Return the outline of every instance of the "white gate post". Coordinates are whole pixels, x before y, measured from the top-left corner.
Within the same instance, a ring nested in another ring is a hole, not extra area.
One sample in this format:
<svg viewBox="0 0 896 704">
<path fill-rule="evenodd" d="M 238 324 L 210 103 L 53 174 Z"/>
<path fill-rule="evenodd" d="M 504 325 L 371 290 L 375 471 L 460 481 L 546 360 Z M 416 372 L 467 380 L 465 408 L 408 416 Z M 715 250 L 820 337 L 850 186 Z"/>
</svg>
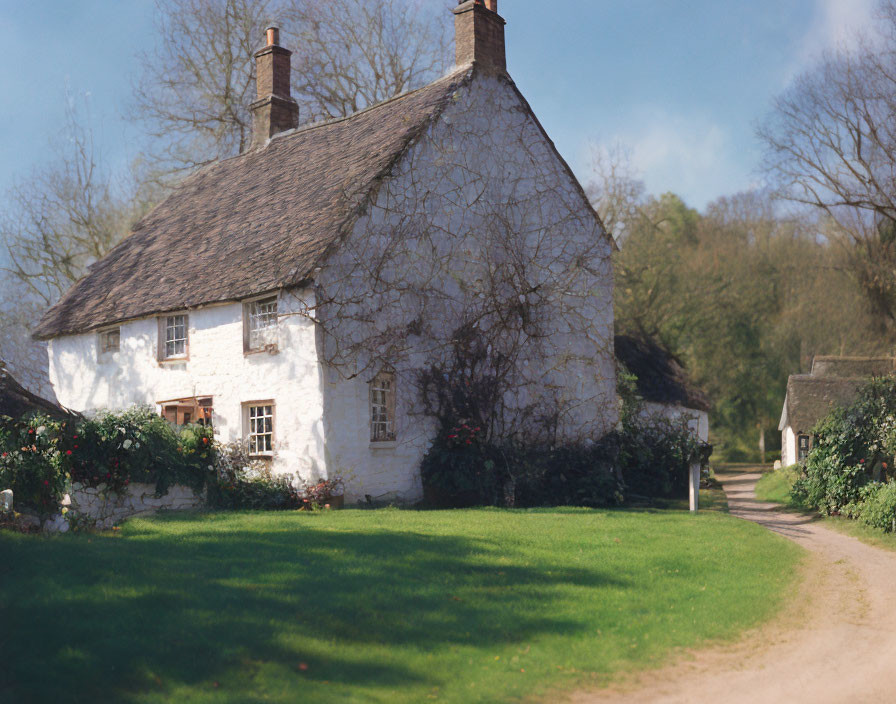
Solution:
<svg viewBox="0 0 896 704">
<path fill-rule="evenodd" d="M 690 465 L 689 489 L 690 511 L 695 513 L 698 509 L 699 499 L 699 491 L 701 467 L 701 463 L 695 463 Z"/>
</svg>

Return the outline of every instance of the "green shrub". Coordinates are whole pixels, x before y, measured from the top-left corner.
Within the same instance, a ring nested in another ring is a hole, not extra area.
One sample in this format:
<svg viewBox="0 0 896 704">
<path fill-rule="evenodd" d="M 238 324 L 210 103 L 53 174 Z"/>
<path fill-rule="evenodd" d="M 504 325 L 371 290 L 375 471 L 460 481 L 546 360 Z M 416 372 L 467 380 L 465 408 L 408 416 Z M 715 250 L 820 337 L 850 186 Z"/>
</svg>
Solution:
<svg viewBox="0 0 896 704">
<path fill-rule="evenodd" d="M 619 467 L 627 495 L 651 498 L 682 498 L 687 496 L 690 466 L 696 462 L 702 462 L 702 447 L 684 419 L 674 420 L 656 416 L 648 418 L 633 419 L 624 424 L 620 438 Z"/>
<path fill-rule="evenodd" d="M 803 476 L 795 483 L 792 493 L 794 499 L 808 508 L 816 509 L 824 514 L 841 513 L 846 506 L 862 502 L 862 490 L 868 483 L 894 479 L 893 460 L 896 449 L 896 377 L 890 376 L 871 380 L 860 389 L 857 400 L 848 406 L 836 408 L 814 428 L 815 442 L 805 465 Z"/>
<path fill-rule="evenodd" d="M 861 489 L 859 501 L 845 506 L 843 513 L 851 518 L 856 519 L 868 526 L 886 532 L 893 532 L 896 521 L 896 482 L 881 483 L 877 482 L 872 482 Z"/>
</svg>

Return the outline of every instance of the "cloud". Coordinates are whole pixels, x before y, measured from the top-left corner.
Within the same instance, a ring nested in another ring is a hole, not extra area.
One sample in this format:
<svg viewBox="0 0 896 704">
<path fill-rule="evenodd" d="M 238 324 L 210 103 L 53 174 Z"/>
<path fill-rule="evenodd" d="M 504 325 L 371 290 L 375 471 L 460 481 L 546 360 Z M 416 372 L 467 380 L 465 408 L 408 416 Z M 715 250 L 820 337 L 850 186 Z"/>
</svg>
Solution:
<svg viewBox="0 0 896 704">
<path fill-rule="evenodd" d="M 615 134 L 611 142 L 623 145 L 630 151 L 632 166 L 642 177 L 648 192 L 656 194 L 670 191 L 681 195 L 689 205 L 702 209 L 722 192 L 731 193 L 754 186 L 750 173 L 742 168 L 732 137 L 722 125 L 701 114 L 675 114 L 662 110 L 642 108 L 629 127 Z"/>
<path fill-rule="evenodd" d="M 860 37 L 873 35 L 875 31 L 875 16 L 877 0 L 815 0 L 815 8 L 812 20 L 802 38 L 798 43 L 793 62 L 789 67 L 784 78 L 785 83 L 789 82 L 793 77 L 811 66 L 825 50 L 840 48 L 849 48 L 856 45 Z"/>
</svg>

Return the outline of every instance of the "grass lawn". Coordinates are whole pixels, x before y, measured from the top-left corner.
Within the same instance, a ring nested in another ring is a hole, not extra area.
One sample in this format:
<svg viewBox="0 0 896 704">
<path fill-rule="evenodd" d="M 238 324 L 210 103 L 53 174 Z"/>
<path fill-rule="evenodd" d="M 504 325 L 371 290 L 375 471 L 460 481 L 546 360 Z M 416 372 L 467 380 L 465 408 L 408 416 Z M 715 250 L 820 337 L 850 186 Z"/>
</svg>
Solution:
<svg viewBox="0 0 896 704">
<path fill-rule="evenodd" d="M 774 614 L 795 575 L 801 552 L 791 543 L 755 525 L 718 512 L 553 510 L 513 511 L 483 509 L 443 512 L 350 510 L 321 514 L 294 513 L 178 514 L 129 521 L 119 533 L 46 537 L 0 533 L 0 702 L 497 702 L 604 680 L 613 672 L 656 665 L 675 650 L 711 639 L 726 639 Z"/>
<path fill-rule="evenodd" d="M 786 467 L 781 469 L 765 473 L 757 483 L 755 491 L 756 497 L 760 500 L 792 506 L 790 491 L 794 483 L 799 478 L 799 470 L 790 467 Z"/>
</svg>

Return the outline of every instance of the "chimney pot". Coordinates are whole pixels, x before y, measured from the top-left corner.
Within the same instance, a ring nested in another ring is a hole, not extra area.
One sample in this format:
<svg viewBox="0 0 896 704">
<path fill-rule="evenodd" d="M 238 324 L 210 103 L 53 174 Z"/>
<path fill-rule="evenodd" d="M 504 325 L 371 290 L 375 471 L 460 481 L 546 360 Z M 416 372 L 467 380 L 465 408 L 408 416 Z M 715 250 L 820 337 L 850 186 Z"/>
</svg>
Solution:
<svg viewBox="0 0 896 704">
<path fill-rule="evenodd" d="M 274 25 L 267 27 L 266 32 L 267 46 L 279 46 L 280 42 L 279 33 L 279 27 Z"/>
</svg>

